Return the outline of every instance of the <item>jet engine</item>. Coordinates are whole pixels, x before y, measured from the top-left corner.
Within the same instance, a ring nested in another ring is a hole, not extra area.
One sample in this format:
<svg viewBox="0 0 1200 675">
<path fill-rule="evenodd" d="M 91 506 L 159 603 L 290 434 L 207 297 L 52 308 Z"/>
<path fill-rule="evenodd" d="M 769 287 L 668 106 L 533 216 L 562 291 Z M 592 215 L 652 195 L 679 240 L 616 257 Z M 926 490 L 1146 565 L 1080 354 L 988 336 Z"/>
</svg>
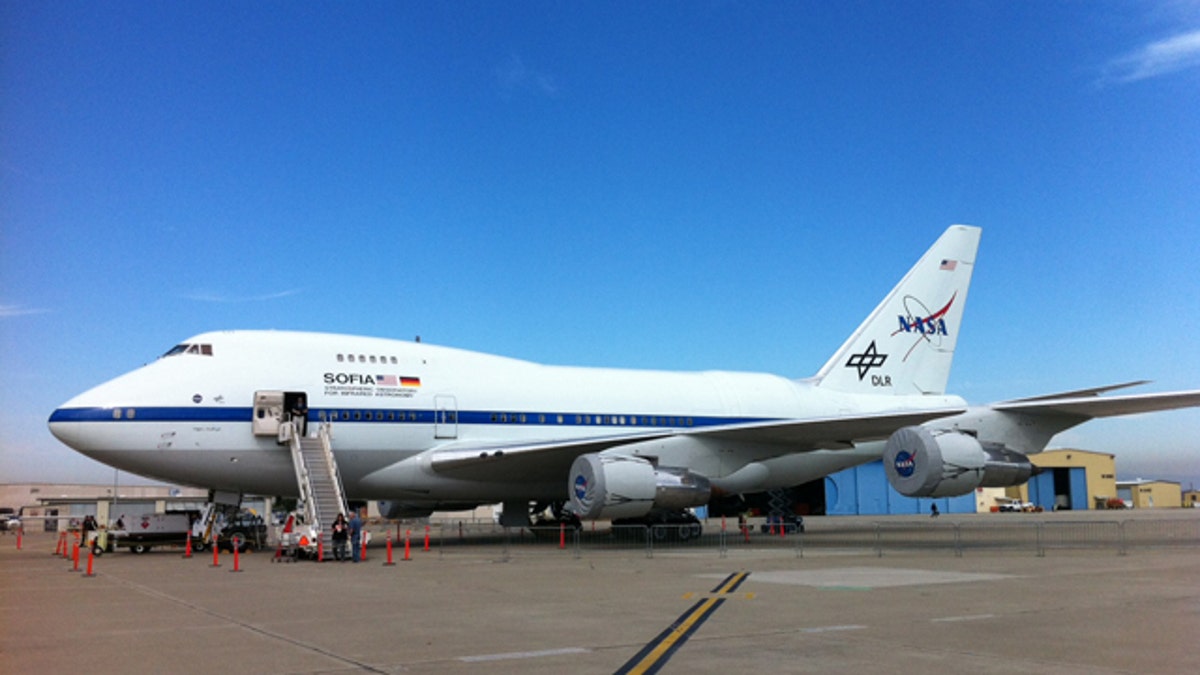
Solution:
<svg viewBox="0 0 1200 675">
<path fill-rule="evenodd" d="M 901 494 L 912 497 L 948 497 L 966 494 L 979 487 L 1009 487 L 1024 484 L 1036 471 L 1027 456 L 998 444 L 982 443 L 973 436 L 956 431 L 932 430 L 917 425 L 898 429 L 886 442 L 883 457 L 883 463 L 890 483 Z"/>
<path fill-rule="evenodd" d="M 582 519 L 602 519 L 637 518 L 656 510 L 679 510 L 708 503 L 711 492 L 709 480 L 684 469 L 656 467 L 647 460 L 629 456 L 611 456 L 592 453 L 580 456 L 573 462 L 569 476 L 570 509 Z"/>
</svg>

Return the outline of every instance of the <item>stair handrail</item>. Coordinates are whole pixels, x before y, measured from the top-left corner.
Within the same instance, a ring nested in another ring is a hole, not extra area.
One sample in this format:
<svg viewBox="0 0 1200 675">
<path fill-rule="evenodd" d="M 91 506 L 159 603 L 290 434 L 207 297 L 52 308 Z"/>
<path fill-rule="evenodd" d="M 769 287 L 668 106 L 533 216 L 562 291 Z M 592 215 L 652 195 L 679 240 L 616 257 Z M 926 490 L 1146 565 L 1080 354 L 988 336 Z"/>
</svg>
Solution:
<svg viewBox="0 0 1200 675">
<path fill-rule="evenodd" d="M 315 499 L 311 492 L 311 483 L 307 466 L 304 459 L 301 447 L 302 436 L 299 432 L 299 425 L 290 421 L 283 424 L 289 428 L 289 432 L 282 432 L 283 426 L 281 426 L 281 433 L 287 434 L 300 495 L 300 500 L 303 505 L 306 523 L 315 528 L 320 527 L 317 516 Z"/>
<path fill-rule="evenodd" d="M 332 452 L 333 424 L 332 419 L 322 419 L 317 432 L 323 449 L 323 454 L 341 514 L 347 515 L 349 511 L 338 466 Z"/>
</svg>

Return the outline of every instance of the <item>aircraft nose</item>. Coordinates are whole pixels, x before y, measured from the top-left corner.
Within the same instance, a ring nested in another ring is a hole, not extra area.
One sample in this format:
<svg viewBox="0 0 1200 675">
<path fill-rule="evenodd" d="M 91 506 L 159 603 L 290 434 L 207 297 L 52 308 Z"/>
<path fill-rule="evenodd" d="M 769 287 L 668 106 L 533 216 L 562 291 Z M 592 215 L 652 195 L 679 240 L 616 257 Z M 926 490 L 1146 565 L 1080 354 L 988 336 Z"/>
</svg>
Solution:
<svg viewBox="0 0 1200 675">
<path fill-rule="evenodd" d="M 51 415 L 48 421 L 49 430 L 59 441 L 70 447 L 79 450 L 81 445 L 80 426 L 77 420 L 77 415 L 73 414 L 71 409 L 64 406 L 55 410 Z"/>
</svg>

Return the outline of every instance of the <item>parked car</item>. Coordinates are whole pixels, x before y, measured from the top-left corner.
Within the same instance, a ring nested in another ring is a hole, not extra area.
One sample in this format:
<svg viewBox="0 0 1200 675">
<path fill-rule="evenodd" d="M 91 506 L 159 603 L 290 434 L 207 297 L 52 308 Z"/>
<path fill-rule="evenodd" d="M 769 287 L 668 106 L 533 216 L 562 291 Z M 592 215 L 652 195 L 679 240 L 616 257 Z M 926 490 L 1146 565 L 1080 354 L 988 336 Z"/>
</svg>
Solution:
<svg viewBox="0 0 1200 675">
<path fill-rule="evenodd" d="M 1034 504 L 1030 502 L 1025 502 L 1015 499 L 1008 499 L 999 503 L 999 512 L 1033 512 L 1037 509 Z"/>
</svg>

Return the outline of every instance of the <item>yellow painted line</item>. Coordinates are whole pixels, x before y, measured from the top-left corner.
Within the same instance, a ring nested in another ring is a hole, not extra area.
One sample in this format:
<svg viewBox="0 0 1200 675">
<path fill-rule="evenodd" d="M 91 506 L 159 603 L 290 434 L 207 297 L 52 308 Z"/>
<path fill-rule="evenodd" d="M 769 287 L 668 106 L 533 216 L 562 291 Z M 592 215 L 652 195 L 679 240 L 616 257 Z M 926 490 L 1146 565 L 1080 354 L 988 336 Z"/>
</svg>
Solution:
<svg viewBox="0 0 1200 675">
<path fill-rule="evenodd" d="M 698 626 L 704 620 L 725 600 L 727 595 L 749 576 L 749 572 L 740 572 L 731 575 L 715 590 L 711 596 L 691 608 L 674 624 L 670 630 L 649 644 L 654 646 L 647 652 L 643 650 L 621 669 L 616 672 L 620 675 L 641 675 L 655 671 L 665 663 L 665 658 L 678 644 L 682 644 Z"/>
</svg>

